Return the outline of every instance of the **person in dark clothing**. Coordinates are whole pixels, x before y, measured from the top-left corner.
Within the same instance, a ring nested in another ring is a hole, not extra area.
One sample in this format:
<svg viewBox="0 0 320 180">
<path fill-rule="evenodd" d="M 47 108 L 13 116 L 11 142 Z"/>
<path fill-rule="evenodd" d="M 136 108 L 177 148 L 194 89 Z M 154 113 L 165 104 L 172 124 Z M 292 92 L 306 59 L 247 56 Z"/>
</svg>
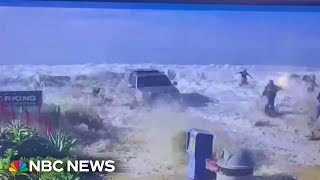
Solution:
<svg viewBox="0 0 320 180">
<path fill-rule="evenodd" d="M 318 85 L 316 82 L 316 78 L 315 74 L 312 74 L 308 75 L 304 75 L 302 79 L 306 84 L 307 86 L 307 91 L 310 92 L 314 92 L 315 88 L 319 86 Z"/>
<path fill-rule="evenodd" d="M 316 119 L 318 119 L 320 115 L 320 105 L 318 105 L 317 110 L 317 114 Z M 317 97 L 318 102 L 320 103 L 320 91 Z"/>
<path fill-rule="evenodd" d="M 303 75 L 302 81 L 309 82 L 310 80 L 310 75 Z"/>
<path fill-rule="evenodd" d="M 314 92 L 316 86 L 317 88 L 318 86 L 316 82 L 316 77 L 313 73 L 310 77 L 309 84 L 309 86 L 307 90 L 309 91 L 307 92 Z"/>
<path fill-rule="evenodd" d="M 92 93 L 95 98 L 100 92 L 100 88 L 92 88 Z"/>
<path fill-rule="evenodd" d="M 270 80 L 268 84 L 265 88 L 263 92 L 263 96 L 266 96 L 268 100 L 268 101 L 265 107 L 265 112 L 270 113 L 274 113 L 275 111 L 274 104 L 277 93 L 279 90 L 283 90 L 282 89 L 281 87 L 274 84 L 273 80 Z"/>
<path fill-rule="evenodd" d="M 245 70 L 237 73 L 235 74 L 241 74 L 242 80 L 241 79 L 241 84 L 239 85 L 244 85 L 248 84 L 247 77 L 248 75 L 252 80 L 252 76 L 246 71 L 246 68 Z"/>
</svg>

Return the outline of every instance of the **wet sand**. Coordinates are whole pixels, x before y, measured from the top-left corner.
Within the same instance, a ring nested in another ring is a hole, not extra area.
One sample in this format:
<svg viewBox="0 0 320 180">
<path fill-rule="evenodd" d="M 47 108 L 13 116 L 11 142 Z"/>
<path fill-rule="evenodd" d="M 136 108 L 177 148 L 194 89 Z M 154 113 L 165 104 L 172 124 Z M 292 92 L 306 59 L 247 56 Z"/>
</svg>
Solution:
<svg viewBox="0 0 320 180">
<path fill-rule="evenodd" d="M 136 177 L 136 178 L 128 176 L 122 175 L 115 175 L 110 179 L 115 180 L 183 180 L 187 179 L 186 176 L 180 175 L 172 175 L 154 176 Z M 304 167 L 298 170 L 297 171 L 297 176 L 298 180 L 320 180 L 320 166 L 316 166 L 318 167 Z M 261 177 L 255 179 L 262 180 L 281 180 L 285 179 L 284 176 L 278 176 L 276 175 L 272 177 Z M 288 178 L 286 179 L 291 179 L 289 178 Z"/>
<path fill-rule="evenodd" d="M 116 175 L 111 178 L 113 180 L 185 180 L 188 179 L 184 176 L 182 175 L 171 175 L 155 176 L 157 175 L 153 176 L 137 177 L 136 178 L 128 176 L 122 175 L 124 176 L 120 175 Z"/>
<path fill-rule="evenodd" d="M 320 180 L 320 166 L 316 166 L 318 167 L 308 167 L 302 168 L 299 170 L 298 171 L 298 180 Z"/>
</svg>

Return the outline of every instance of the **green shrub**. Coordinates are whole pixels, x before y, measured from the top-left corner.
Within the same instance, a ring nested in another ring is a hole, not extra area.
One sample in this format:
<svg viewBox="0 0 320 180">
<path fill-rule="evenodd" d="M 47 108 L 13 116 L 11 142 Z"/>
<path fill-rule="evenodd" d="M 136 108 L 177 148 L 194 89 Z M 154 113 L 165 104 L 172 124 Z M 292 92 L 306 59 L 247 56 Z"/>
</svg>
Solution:
<svg viewBox="0 0 320 180">
<path fill-rule="evenodd" d="M 62 154 L 56 150 L 55 149 L 52 145 L 47 138 L 44 138 L 37 135 L 35 135 L 30 138 L 26 140 L 21 144 L 16 147 L 16 148 L 18 151 L 18 155 L 14 157 L 17 159 L 19 159 L 22 157 L 30 158 L 39 156 L 40 157 L 46 157 L 48 156 L 58 158 L 62 158 L 68 156 L 68 154 Z"/>
<path fill-rule="evenodd" d="M 18 151 L 14 149 L 10 148 L 5 151 L 5 155 L 6 159 L 9 159 L 7 160 L 12 161 L 14 156 L 16 156 L 18 153 Z"/>
<path fill-rule="evenodd" d="M 60 172 L 62 173 L 51 171 L 53 172 L 19 173 L 21 172 L 13 173 L 8 171 L 11 162 L 16 159 L 20 159 L 27 163 L 30 160 L 46 160 L 55 161 L 59 158 L 68 157 L 61 160 L 65 162 L 64 165 L 66 165 L 66 161 L 71 160 L 68 156 L 71 149 L 75 146 L 76 140 L 72 138 L 64 133 L 59 133 L 55 135 L 49 134 L 49 139 L 44 138 L 40 136 L 37 132 L 27 127 L 23 123 L 16 122 L 8 124 L 5 128 L 0 127 L 0 180 L 10 180 L 14 179 L 25 180 L 29 179 L 33 180 L 62 180 L 66 179 L 71 180 L 76 180 L 80 179 L 79 173 L 71 172 Z M 67 167 L 62 167 L 65 169 Z"/>
<path fill-rule="evenodd" d="M 51 157 L 60 158 L 67 157 L 71 148 L 74 147 L 76 140 L 62 133 L 60 133 L 55 136 L 49 133 L 49 139 L 42 137 L 35 131 L 27 127 L 23 123 L 15 122 L 10 124 L 2 130 L 0 129 L 0 144 L 0 157 L 4 157 L 6 150 L 12 148 L 20 153 L 14 155 L 14 158 L 17 159 L 24 157 L 28 158 L 37 156 L 44 157 L 50 156 Z"/>
<path fill-rule="evenodd" d="M 0 127 L 0 140 L 2 139 L 6 139 L 5 138 L 4 128 L 2 127 Z"/>
<path fill-rule="evenodd" d="M 35 133 L 33 130 L 26 126 L 25 125 L 24 123 L 18 122 L 13 122 L 8 124 L 8 127 L 5 128 L 3 134 L 4 132 L 5 137 L 9 140 L 16 144 L 21 144 L 26 140 L 34 135 Z"/>
<path fill-rule="evenodd" d="M 80 180 L 80 175 L 76 174 L 74 174 L 67 172 L 63 172 L 61 173 L 53 172 L 54 171 L 47 173 L 41 173 L 40 175 L 36 176 L 37 179 L 42 180 Z"/>
<path fill-rule="evenodd" d="M 64 133 L 57 133 L 56 135 L 52 135 L 50 132 L 49 136 L 49 140 L 54 148 L 59 152 L 63 154 L 69 154 L 70 150 L 75 146 L 76 141 L 77 140 L 69 136 Z"/>
<path fill-rule="evenodd" d="M 14 174 L 15 173 L 5 172 L 1 172 L 0 170 L 0 179 L 3 180 L 37 180 L 35 179 L 28 174 L 24 173 Z"/>
</svg>

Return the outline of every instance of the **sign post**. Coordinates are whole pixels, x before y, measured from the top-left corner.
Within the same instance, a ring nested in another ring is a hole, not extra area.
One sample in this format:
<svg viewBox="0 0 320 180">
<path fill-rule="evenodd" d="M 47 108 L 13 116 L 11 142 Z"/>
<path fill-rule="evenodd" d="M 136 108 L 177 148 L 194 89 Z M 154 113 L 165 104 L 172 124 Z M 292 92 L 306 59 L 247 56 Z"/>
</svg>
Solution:
<svg viewBox="0 0 320 180">
<path fill-rule="evenodd" d="M 9 105 L 26 107 L 27 106 L 37 106 L 42 105 L 42 91 L 0 91 L 0 101 L 1 101 L 3 106 L 7 106 Z"/>
<path fill-rule="evenodd" d="M 40 107 L 38 113 L 38 117 L 40 117 L 40 112 L 43 100 L 42 91 L 0 91 L 0 107 L 1 115 L 7 115 L 11 118 L 12 123 L 16 117 L 15 114 L 15 110 L 14 112 L 15 107 L 19 107 L 22 108 L 22 114 L 24 114 L 28 125 L 30 120 L 30 113 L 27 109 L 27 107 Z M 10 109 L 8 113 L 6 108 Z"/>
</svg>

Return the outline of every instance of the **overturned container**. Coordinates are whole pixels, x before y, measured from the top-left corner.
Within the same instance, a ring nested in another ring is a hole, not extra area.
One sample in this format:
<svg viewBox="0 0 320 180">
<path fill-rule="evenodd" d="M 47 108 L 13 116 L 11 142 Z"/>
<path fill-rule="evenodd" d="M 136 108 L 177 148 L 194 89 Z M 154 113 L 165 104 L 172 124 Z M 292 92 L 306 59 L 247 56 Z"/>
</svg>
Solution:
<svg viewBox="0 0 320 180">
<path fill-rule="evenodd" d="M 246 150 L 241 150 L 235 153 L 231 154 L 228 151 L 224 150 L 221 156 L 221 160 L 220 158 L 217 163 L 218 167 L 217 177 L 216 180 L 253 180 L 253 173 L 254 163 L 253 158 L 250 152 Z"/>
</svg>

